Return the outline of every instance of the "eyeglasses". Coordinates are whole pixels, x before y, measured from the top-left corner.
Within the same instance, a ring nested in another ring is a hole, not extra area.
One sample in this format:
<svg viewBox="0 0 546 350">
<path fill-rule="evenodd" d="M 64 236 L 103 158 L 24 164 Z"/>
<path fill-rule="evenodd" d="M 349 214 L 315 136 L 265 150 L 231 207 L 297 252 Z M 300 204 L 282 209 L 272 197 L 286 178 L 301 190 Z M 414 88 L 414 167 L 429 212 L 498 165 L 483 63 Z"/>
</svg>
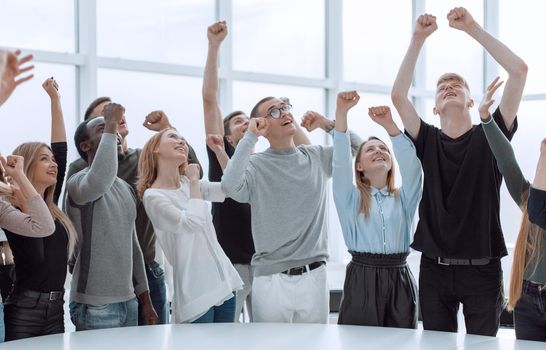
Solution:
<svg viewBox="0 0 546 350">
<path fill-rule="evenodd" d="M 290 112 L 292 109 L 292 105 L 288 103 L 286 103 L 278 107 L 271 108 L 268 112 L 267 111 L 266 117 L 268 116 L 274 119 L 278 119 L 279 118 L 283 115 Z"/>
</svg>

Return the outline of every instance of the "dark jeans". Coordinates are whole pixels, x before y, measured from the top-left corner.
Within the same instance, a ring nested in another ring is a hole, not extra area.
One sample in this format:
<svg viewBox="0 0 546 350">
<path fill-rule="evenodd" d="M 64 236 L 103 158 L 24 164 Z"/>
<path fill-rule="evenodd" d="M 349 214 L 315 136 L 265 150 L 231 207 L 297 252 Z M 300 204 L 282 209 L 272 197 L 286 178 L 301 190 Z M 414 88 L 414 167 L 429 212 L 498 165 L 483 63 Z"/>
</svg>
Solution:
<svg viewBox="0 0 546 350">
<path fill-rule="evenodd" d="M 427 257 L 422 254 L 421 261 L 419 283 L 419 296 L 424 329 L 442 331 L 457 332 L 457 315 L 460 302 L 463 306 L 463 311 L 467 333 L 480 335 L 495 336 L 499 328 L 500 318 L 504 303 L 502 272 L 500 259 L 493 259 L 489 264 L 481 266 L 459 265 L 440 265 L 433 259 Z"/>
<path fill-rule="evenodd" d="M 149 292 L 152 304 L 159 318 L 159 324 L 167 324 L 169 321 L 169 311 L 166 290 L 164 271 L 160 264 L 154 261 L 145 265 L 146 274 L 148 282 Z M 139 304 L 139 315 L 138 324 L 143 325 L 144 323 L 141 316 L 141 308 Z"/>
<path fill-rule="evenodd" d="M 64 332 L 64 312 L 63 307 L 64 301 L 62 297 L 54 301 L 50 301 L 46 293 L 39 293 L 32 291 L 34 296 L 29 296 L 29 293 L 24 292 L 14 289 L 4 304 L 5 337 L 6 341 L 26 338 L 44 335 L 55 334 Z"/>
<path fill-rule="evenodd" d="M 543 290 L 541 285 L 527 281 L 523 281 L 523 288 L 521 297 L 514 310 L 514 317 L 516 338 L 519 339 L 539 341 L 546 342 L 546 288 Z"/>
<path fill-rule="evenodd" d="M 225 301 L 222 305 L 218 306 L 214 306 L 210 308 L 207 312 L 199 318 L 191 323 L 227 323 L 234 322 L 235 308 L 236 304 L 236 300 L 235 293 L 233 293 L 233 297 Z"/>
</svg>

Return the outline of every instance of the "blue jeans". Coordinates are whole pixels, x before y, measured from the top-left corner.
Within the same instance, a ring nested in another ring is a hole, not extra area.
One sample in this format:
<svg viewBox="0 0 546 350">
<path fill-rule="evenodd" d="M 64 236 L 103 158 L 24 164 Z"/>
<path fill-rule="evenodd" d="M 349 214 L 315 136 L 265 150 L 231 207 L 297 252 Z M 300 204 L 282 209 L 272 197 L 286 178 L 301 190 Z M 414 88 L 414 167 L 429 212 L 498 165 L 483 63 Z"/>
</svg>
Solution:
<svg viewBox="0 0 546 350">
<path fill-rule="evenodd" d="M 521 296 L 514 310 L 514 317 L 516 338 L 520 339 L 546 342 L 546 289 L 542 289 L 540 285 L 527 281 L 523 281 L 523 288 Z"/>
<path fill-rule="evenodd" d="M 169 321 L 169 311 L 166 290 L 164 271 L 160 264 L 154 261 L 145 265 L 146 274 L 148 282 L 149 292 L 152 304 L 159 318 L 159 324 L 167 324 Z M 141 310 L 139 305 L 139 315 L 138 324 L 143 325 L 144 323 L 141 314 Z"/>
<path fill-rule="evenodd" d="M 79 303 L 71 301 L 69 305 L 71 319 L 75 326 L 77 331 L 85 330 L 111 328 L 137 326 L 138 322 L 138 303 L 136 297 L 128 301 L 118 303 L 99 305 L 94 305 Z"/>
<path fill-rule="evenodd" d="M 204 315 L 192 322 L 193 323 L 227 323 L 234 322 L 235 311 L 236 301 L 235 292 L 233 297 L 225 301 L 222 305 L 218 306 L 214 306 L 209 309 Z"/>
<path fill-rule="evenodd" d="M 0 304 L 0 342 L 4 342 L 5 336 L 4 315 L 3 309 L 3 305 L 1 302 Z"/>
</svg>

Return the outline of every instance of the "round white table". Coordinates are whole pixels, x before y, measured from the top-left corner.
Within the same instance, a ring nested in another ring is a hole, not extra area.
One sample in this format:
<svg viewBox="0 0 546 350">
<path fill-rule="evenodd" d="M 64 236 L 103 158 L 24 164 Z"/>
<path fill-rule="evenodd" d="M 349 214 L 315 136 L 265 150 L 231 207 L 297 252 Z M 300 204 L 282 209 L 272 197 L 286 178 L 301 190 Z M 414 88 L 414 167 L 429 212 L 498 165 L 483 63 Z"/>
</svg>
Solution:
<svg viewBox="0 0 546 350">
<path fill-rule="evenodd" d="M 0 349 L 37 350 L 69 349 L 74 350 L 123 349 L 132 350 L 152 350 L 169 349 L 186 350 L 193 349 L 206 350 L 210 349 L 221 350 L 292 350 L 374 349 L 387 350 L 426 349 L 434 350 L 445 349 L 516 349 L 521 350 L 546 349 L 546 343 L 514 340 L 454 333 L 388 328 L 310 324 L 280 324 L 253 323 L 249 324 L 190 324 L 119 328 L 68 333 L 20 340 L 0 344 Z"/>
</svg>

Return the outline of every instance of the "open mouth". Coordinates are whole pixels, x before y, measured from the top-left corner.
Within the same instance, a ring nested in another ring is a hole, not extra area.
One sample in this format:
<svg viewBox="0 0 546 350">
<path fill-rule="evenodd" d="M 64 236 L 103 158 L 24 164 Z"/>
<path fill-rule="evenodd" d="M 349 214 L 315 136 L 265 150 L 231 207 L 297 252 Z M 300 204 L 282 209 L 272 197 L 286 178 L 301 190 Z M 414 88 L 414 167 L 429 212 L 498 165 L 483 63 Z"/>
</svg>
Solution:
<svg viewBox="0 0 546 350">
<path fill-rule="evenodd" d="M 453 92 L 449 92 L 444 95 L 444 99 L 448 98 L 449 97 L 456 97 L 457 95 Z"/>
<path fill-rule="evenodd" d="M 378 161 L 382 161 L 384 162 L 387 160 L 383 157 L 378 157 L 373 159 L 374 162 Z"/>
<path fill-rule="evenodd" d="M 285 126 L 293 123 L 292 120 L 288 119 L 281 124 L 283 126 Z"/>
</svg>

